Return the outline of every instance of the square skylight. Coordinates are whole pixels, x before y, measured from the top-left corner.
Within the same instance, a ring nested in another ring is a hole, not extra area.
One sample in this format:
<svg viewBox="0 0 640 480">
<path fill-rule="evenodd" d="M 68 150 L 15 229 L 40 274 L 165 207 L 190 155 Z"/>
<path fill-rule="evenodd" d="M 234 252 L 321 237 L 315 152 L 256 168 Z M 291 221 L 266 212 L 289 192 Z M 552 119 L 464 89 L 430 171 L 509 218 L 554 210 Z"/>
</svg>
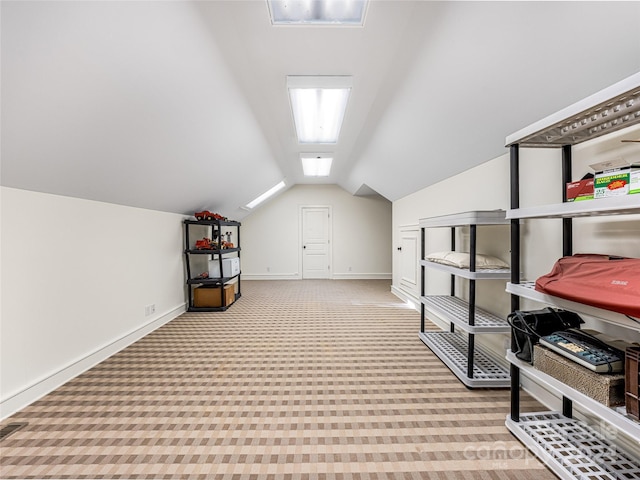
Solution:
<svg viewBox="0 0 640 480">
<path fill-rule="evenodd" d="M 322 177 L 329 176 L 333 158 L 325 154 L 301 154 L 301 160 L 303 168 L 303 172 L 305 176 Z"/>
<path fill-rule="evenodd" d="M 269 9 L 273 25 L 300 25 L 363 26 L 368 0 L 268 0 Z"/>
<path fill-rule="evenodd" d="M 337 144 L 351 89 L 352 79 L 348 76 L 288 76 L 287 84 L 296 131 L 299 143 Z"/>
</svg>

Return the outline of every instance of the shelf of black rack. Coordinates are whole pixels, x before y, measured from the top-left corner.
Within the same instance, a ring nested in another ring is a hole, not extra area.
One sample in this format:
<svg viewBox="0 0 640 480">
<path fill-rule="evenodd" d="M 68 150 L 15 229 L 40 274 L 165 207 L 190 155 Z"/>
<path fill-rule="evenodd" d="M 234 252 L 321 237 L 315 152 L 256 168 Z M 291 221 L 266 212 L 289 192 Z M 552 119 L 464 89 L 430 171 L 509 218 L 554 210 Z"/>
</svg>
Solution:
<svg viewBox="0 0 640 480">
<path fill-rule="evenodd" d="M 462 330 L 469 333 L 478 334 L 486 333 L 493 334 L 507 334 L 511 332 L 511 328 L 505 319 L 478 307 L 474 308 L 474 325 L 469 325 L 469 302 L 463 299 L 454 296 L 446 295 L 427 295 L 421 297 L 421 303 L 444 320 L 454 324 Z"/>
<path fill-rule="evenodd" d="M 507 350 L 506 358 L 510 364 L 514 365 L 527 374 L 528 377 L 538 382 L 548 386 L 554 391 L 558 392 L 564 396 L 578 402 L 595 417 L 614 427 L 619 431 L 636 438 L 640 438 L 640 423 L 628 416 L 624 407 L 610 407 L 603 404 L 565 384 L 550 375 L 539 370 L 532 365 L 517 358 L 511 350 Z"/>
<path fill-rule="evenodd" d="M 185 224 L 193 225 L 214 226 L 241 226 L 240 222 L 233 221 L 213 220 L 184 220 Z"/>
<path fill-rule="evenodd" d="M 521 442 L 553 472 L 562 480 L 571 480 L 636 479 L 640 478 L 640 461 L 636 455 L 612 444 L 610 432 L 601 425 L 590 425 L 585 422 L 564 416 L 561 412 L 546 411 L 522 414 L 517 421 L 507 416 L 506 426 Z"/>
<path fill-rule="evenodd" d="M 420 260 L 420 265 L 433 269 L 443 271 L 452 275 L 472 280 L 507 280 L 511 278 L 511 273 L 509 269 L 479 269 L 472 271 L 469 269 L 460 268 L 442 264 L 427 260 Z"/>
<path fill-rule="evenodd" d="M 188 249 L 184 252 L 188 254 L 213 255 L 227 254 L 229 253 L 238 252 L 241 250 L 238 246 L 237 248 L 217 249 L 213 250 L 199 249 Z"/>
<path fill-rule="evenodd" d="M 230 307 L 241 297 L 241 293 L 236 293 L 235 295 L 234 302 L 228 305 L 219 307 L 201 307 L 189 306 L 188 309 L 189 312 L 215 312 L 226 311 Z"/>
<path fill-rule="evenodd" d="M 640 195 L 628 195 L 624 196 L 612 197 L 554 204 L 533 206 L 522 208 L 507 210 L 507 218 L 512 219 L 526 219 L 573 218 L 615 215 L 636 214 L 640 213 Z"/>
<path fill-rule="evenodd" d="M 525 298 L 554 307 L 569 310 L 581 314 L 587 315 L 608 323 L 618 325 L 638 331 L 640 331 L 640 324 L 623 314 L 609 310 L 599 308 L 540 292 L 536 290 L 534 281 L 522 281 L 519 283 L 507 283 L 506 290 L 508 293 L 516 295 L 521 298 Z"/>
<path fill-rule="evenodd" d="M 627 78 L 542 119 L 506 137 L 505 142 L 506 146 L 518 145 L 522 147 L 562 147 L 575 145 L 630 126 L 640 124 L 640 112 L 638 108 L 640 97 L 640 73 L 636 73 Z"/>
<path fill-rule="evenodd" d="M 192 285 L 196 285 L 200 284 L 205 285 L 218 285 L 227 283 L 232 280 L 240 276 L 240 274 L 231 277 L 213 278 L 193 278 L 187 280 L 187 284 Z"/>
<path fill-rule="evenodd" d="M 471 364 L 471 375 L 469 371 L 469 340 L 473 339 L 473 335 L 466 335 L 460 332 L 438 331 L 425 331 L 419 333 L 419 337 L 422 341 L 451 371 L 463 384 L 470 388 L 507 388 L 510 384 L 510 378 L 509 371 L 490 350 L 477 344 L 472 350 L 473 360 Z"/>
</svg>

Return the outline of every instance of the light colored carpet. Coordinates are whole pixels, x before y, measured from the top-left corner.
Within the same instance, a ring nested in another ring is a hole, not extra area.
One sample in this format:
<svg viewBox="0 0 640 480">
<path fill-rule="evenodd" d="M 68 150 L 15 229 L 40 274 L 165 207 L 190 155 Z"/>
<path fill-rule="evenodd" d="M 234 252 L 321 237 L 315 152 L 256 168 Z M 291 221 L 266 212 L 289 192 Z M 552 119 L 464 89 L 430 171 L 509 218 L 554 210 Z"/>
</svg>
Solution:
<svg viewBox="0 0 640 480">
<path fill-rule="evenodd" d="M 254 479 L 264 478 L 357 479 L 400 478 L 542 480 L 556 478 L 505 429 L 504 422 L 509 409 L 508 390 L 470 390 L 464 387 L 418 338 L 419 314 L 391 295 L 389 281 L 243 281 L 243 297 L 226 312 L 185 314 L 3 422 L 28 421 L 28 426 L 7 437 L 1 444 L 1 478 Z M 522 402 L 523 410 L 539 408 L 526 395 Z"/>
</svg>

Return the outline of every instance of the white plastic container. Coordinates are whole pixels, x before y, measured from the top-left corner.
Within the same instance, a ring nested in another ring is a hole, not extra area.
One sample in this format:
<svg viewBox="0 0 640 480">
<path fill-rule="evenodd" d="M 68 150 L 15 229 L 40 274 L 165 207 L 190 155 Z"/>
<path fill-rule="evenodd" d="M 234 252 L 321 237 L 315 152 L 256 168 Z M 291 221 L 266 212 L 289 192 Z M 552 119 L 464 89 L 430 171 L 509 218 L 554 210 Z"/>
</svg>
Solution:
<svg viewBox="0 0 640 480">
<path fill-rule="evenodd" d="M 220 263 L 219 259 L 209 260 L 209 266 L 208 268 L 209 278 L 219 278 L 223 277 L 227 278 L 235 276 L 240 274 L 240 262 L 238 257 L 234 257 L 230 258 L 222 258 L 222 276 L 220 273 Z"/>
</svg>

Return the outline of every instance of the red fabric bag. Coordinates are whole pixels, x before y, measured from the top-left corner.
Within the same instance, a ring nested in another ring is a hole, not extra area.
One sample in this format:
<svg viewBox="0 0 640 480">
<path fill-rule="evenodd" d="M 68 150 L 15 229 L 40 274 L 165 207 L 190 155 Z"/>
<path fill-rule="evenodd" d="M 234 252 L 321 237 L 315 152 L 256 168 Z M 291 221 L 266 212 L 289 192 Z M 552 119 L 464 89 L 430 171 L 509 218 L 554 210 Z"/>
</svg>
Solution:
<svg viewBox="0 0 640 480">
<path fill-rule="evenodd" d="M 634 317 L 640 318 L 640 258 L 626 258 L 594 254 L 578 254 L 571 256 L 563 257 L 556 262 L 551 272 L 537 279 L 535 289 L 540 292 L 608 310 L 614 311 Z"/>
</svg>

